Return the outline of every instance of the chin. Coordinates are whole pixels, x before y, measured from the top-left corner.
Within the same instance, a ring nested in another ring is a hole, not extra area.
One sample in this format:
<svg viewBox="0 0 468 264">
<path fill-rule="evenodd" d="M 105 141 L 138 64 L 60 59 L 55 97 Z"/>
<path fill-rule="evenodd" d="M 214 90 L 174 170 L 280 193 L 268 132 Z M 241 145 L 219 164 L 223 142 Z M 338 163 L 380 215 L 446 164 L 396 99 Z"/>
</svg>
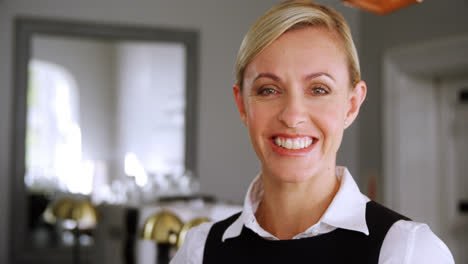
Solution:
<svg viewBox="0 0 468 264">
<path fill-rule="evenodd" d="M 302 169 L 294 168 L 274 168 L 271 167 L 265 171 L 267 174 L 282 182 L 287 183 L 300 183 L 308 181 L 312 176 L 316 174 L 317 169 L 315 168 L 306 168 Z"/>
</svg>

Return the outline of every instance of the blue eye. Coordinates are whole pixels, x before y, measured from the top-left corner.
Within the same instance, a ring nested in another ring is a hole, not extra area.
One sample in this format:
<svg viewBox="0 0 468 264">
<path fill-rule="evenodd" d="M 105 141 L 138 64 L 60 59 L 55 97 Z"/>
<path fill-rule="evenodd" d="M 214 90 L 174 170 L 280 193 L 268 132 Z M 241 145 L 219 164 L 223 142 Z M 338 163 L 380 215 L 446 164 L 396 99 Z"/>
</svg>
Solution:
<svg viewBox="0 0 468 264">
<path fill-rule="evenodd" d="M 325 89 L 320 87 L 314 87 L 316 88 L 312 88 L 312 94 L 317 95 L 324 95 L 328 93 L 329 92 Z"/>
<path fill-rule="evenodd" d="M 270 95 L 275 94 L 278 92 L 275 89 L 271 88 L 262 88 L 258 90 L 257 94 L 260 95 Z"/>
</svg>

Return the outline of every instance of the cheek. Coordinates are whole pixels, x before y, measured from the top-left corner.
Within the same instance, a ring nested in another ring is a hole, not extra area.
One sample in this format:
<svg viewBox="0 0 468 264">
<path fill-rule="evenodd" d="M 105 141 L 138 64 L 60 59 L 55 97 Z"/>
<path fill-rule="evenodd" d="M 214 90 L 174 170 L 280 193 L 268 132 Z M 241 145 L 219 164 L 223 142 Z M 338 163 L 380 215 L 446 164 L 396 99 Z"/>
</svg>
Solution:
<svg viewBox="0 0 468 264">
<path fill-rule="evenodd" d="M 263 104 L 248 103 L 246 106 L 246 126 L 248 130 L 251 143 L 253 148 L 257 155 L 261 160 L 264 155 L 264 148 L 265 144 L 264 137 L 265 133 L 269 130 L 269 122 L 271 119 L 270 111 L 267 110 Z"/>
<path fill-rule="evenodd" d="M 267 125 L 269 120 L 271 120 L 272 115 L 274 108 L 270 105 L 266 104 L 258 103 L 254 101 L 251 101 L 247 103 L 246 108 L 246 112 L 247 122 L 249 129 L 249 131 L 257 131 L 263 128 L 266 128 Z"/>
<path fill-rule="evenodd" d="M 266 119 L 265 115 L 265 111 L 259 105 L 254 103 L 248 102 L 246 106 L 246 125 L 249 132 L 249 135 L 255 150 L 256 150 L 258 144 L 260 143 L 258 139 L 262 135 L 266 125 L 265 121 Z"/>
<path fill-rule="evenodd" d="M 328 104 L 325 106 L 323 106 L 319 109 L 317 109 L 316 121 L 322 132 L 325 140 L 325 144 L 330 145 L 339 145 L 341 141 L 344 125 L 344 116 L 345 118 L 344 110 L 341 104 Z"/>
</svg>

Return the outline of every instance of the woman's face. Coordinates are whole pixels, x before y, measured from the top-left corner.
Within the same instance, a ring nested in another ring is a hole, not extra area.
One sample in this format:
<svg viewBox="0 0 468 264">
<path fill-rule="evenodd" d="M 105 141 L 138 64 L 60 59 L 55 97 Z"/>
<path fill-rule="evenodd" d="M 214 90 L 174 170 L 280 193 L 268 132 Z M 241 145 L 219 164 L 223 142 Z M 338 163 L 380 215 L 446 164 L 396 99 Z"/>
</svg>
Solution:
<svg viewBox="0 0 468 264">
<path fill-rule="evenodd" d="M 308 27 L 286 32 L 258 55 L 245 69 L 243 88 L 241 92 L 238 85 L 234 85 L 234 94 L 242 120 L 248 129 L 254 150 L 261 161 L 263 173 L 283 181 L 294 183 L 301 182 L 326 171 L 335 169 L 336 154 L 340 145 L 345 127 L 350 125 L 357 115 L 359 107 L 365 97 L 366 87 L 362 81 L 353 89 L 350 85 L 345 55 L 337 44 L 338 38 L 326 29 L 317 27 Z"/>
</svg>

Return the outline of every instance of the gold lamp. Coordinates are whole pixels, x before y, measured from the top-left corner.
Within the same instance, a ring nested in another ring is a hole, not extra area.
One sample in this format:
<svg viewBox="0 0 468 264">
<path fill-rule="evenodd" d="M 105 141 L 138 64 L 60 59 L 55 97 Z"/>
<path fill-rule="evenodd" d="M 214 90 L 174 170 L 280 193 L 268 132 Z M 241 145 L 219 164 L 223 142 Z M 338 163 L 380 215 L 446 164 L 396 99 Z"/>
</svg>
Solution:
<svg viewBox="0 0 468 264">
<path fill-rule="evenodd" d="M 174 214 L 170 212 L 166 211 L 161 211 L 151 216 L 146 220 L 143 228 L 141 237 L 144 239 L 152 240 L 157 242 L 158 253 L 157 262 L 159 264 L 164 264 L 169 263 L 170 258 L 170 254 L 171 248 L 177 244 L 178 236 L 182 228 L 183 224 L 181 220 Z"/>
<path fill-rule="evenodd" d="M 95 227 L 97 223 L 98 219 L 98 212 L 96 208 L 90 201 L 86 200 L 82 200 L 77 202 L 73 211 L 72 212 L 72 219 L 76 221 L 78 224 L 78 228 L 81 229 L 90 229 Z"/>
<path fill-rule="evenodd" d="M 75 201 L 71 199 L 67 198 L 63 198 L 48 206 L 44 212 L 43 217 L 46 222 L 50 224 L 54 224 L 56 223 L 58 219 L 69 219 L 73 218 L 71 213 L 75 203 Z"/>
<path fill-rule="evenodd" d="M 162 211 L 153 215 L 146 220 L 142 233 L 142 238 L 156 241 L 157 243 L 161 243 L 175 245 L 177 242 L 178 235 L 183 225 L 182 221 L 174 214 L 170 212 L 166 211 Z"/>
<path fill-rule="evenodd" d="M 185 240 L 186 235 L 188 231 L 188 230 L 205 222 L 210 222 L 211 220 L 207 218 L 203 217 L 198 217 L 200 218 L 196 218 L 188 222 L 183 225 L 178 237 L 177 242 L 177 248 L 180 248 Z"/>
<path fill-rule="evenodd" d="M 96 224 L 98 220 L 98 213 L 96 208 L 90 201 L 86 200 L 76 200 L 68 198 L 64 198 L 59 200 L 47 208 L 44 213 L 43 217 L 46 222 L 53 224 L 57 222 L 57 220 L 70 220 L 76 223 L 77 228 L 82 229 L 88 229 L 93 228 Z"/>
<path fill-rule="evenodd" d="M 58 220 L 69 221 L 74 224 L 71 229 L 74 237 L 73 250 L 73 263 L 78 264 L 80 263 L 80 243 L 79 239 L 80 235 L 80 230 L 90 229 L 94 228 L 98 220 L 98 213 L 96 208 L 89 200 L 76 200 L 68 198 L 62 198 L 51 205 L 47 207 L 43 215 L 45 221 L 51 224 L 55 224 Z"/>
</svg>

